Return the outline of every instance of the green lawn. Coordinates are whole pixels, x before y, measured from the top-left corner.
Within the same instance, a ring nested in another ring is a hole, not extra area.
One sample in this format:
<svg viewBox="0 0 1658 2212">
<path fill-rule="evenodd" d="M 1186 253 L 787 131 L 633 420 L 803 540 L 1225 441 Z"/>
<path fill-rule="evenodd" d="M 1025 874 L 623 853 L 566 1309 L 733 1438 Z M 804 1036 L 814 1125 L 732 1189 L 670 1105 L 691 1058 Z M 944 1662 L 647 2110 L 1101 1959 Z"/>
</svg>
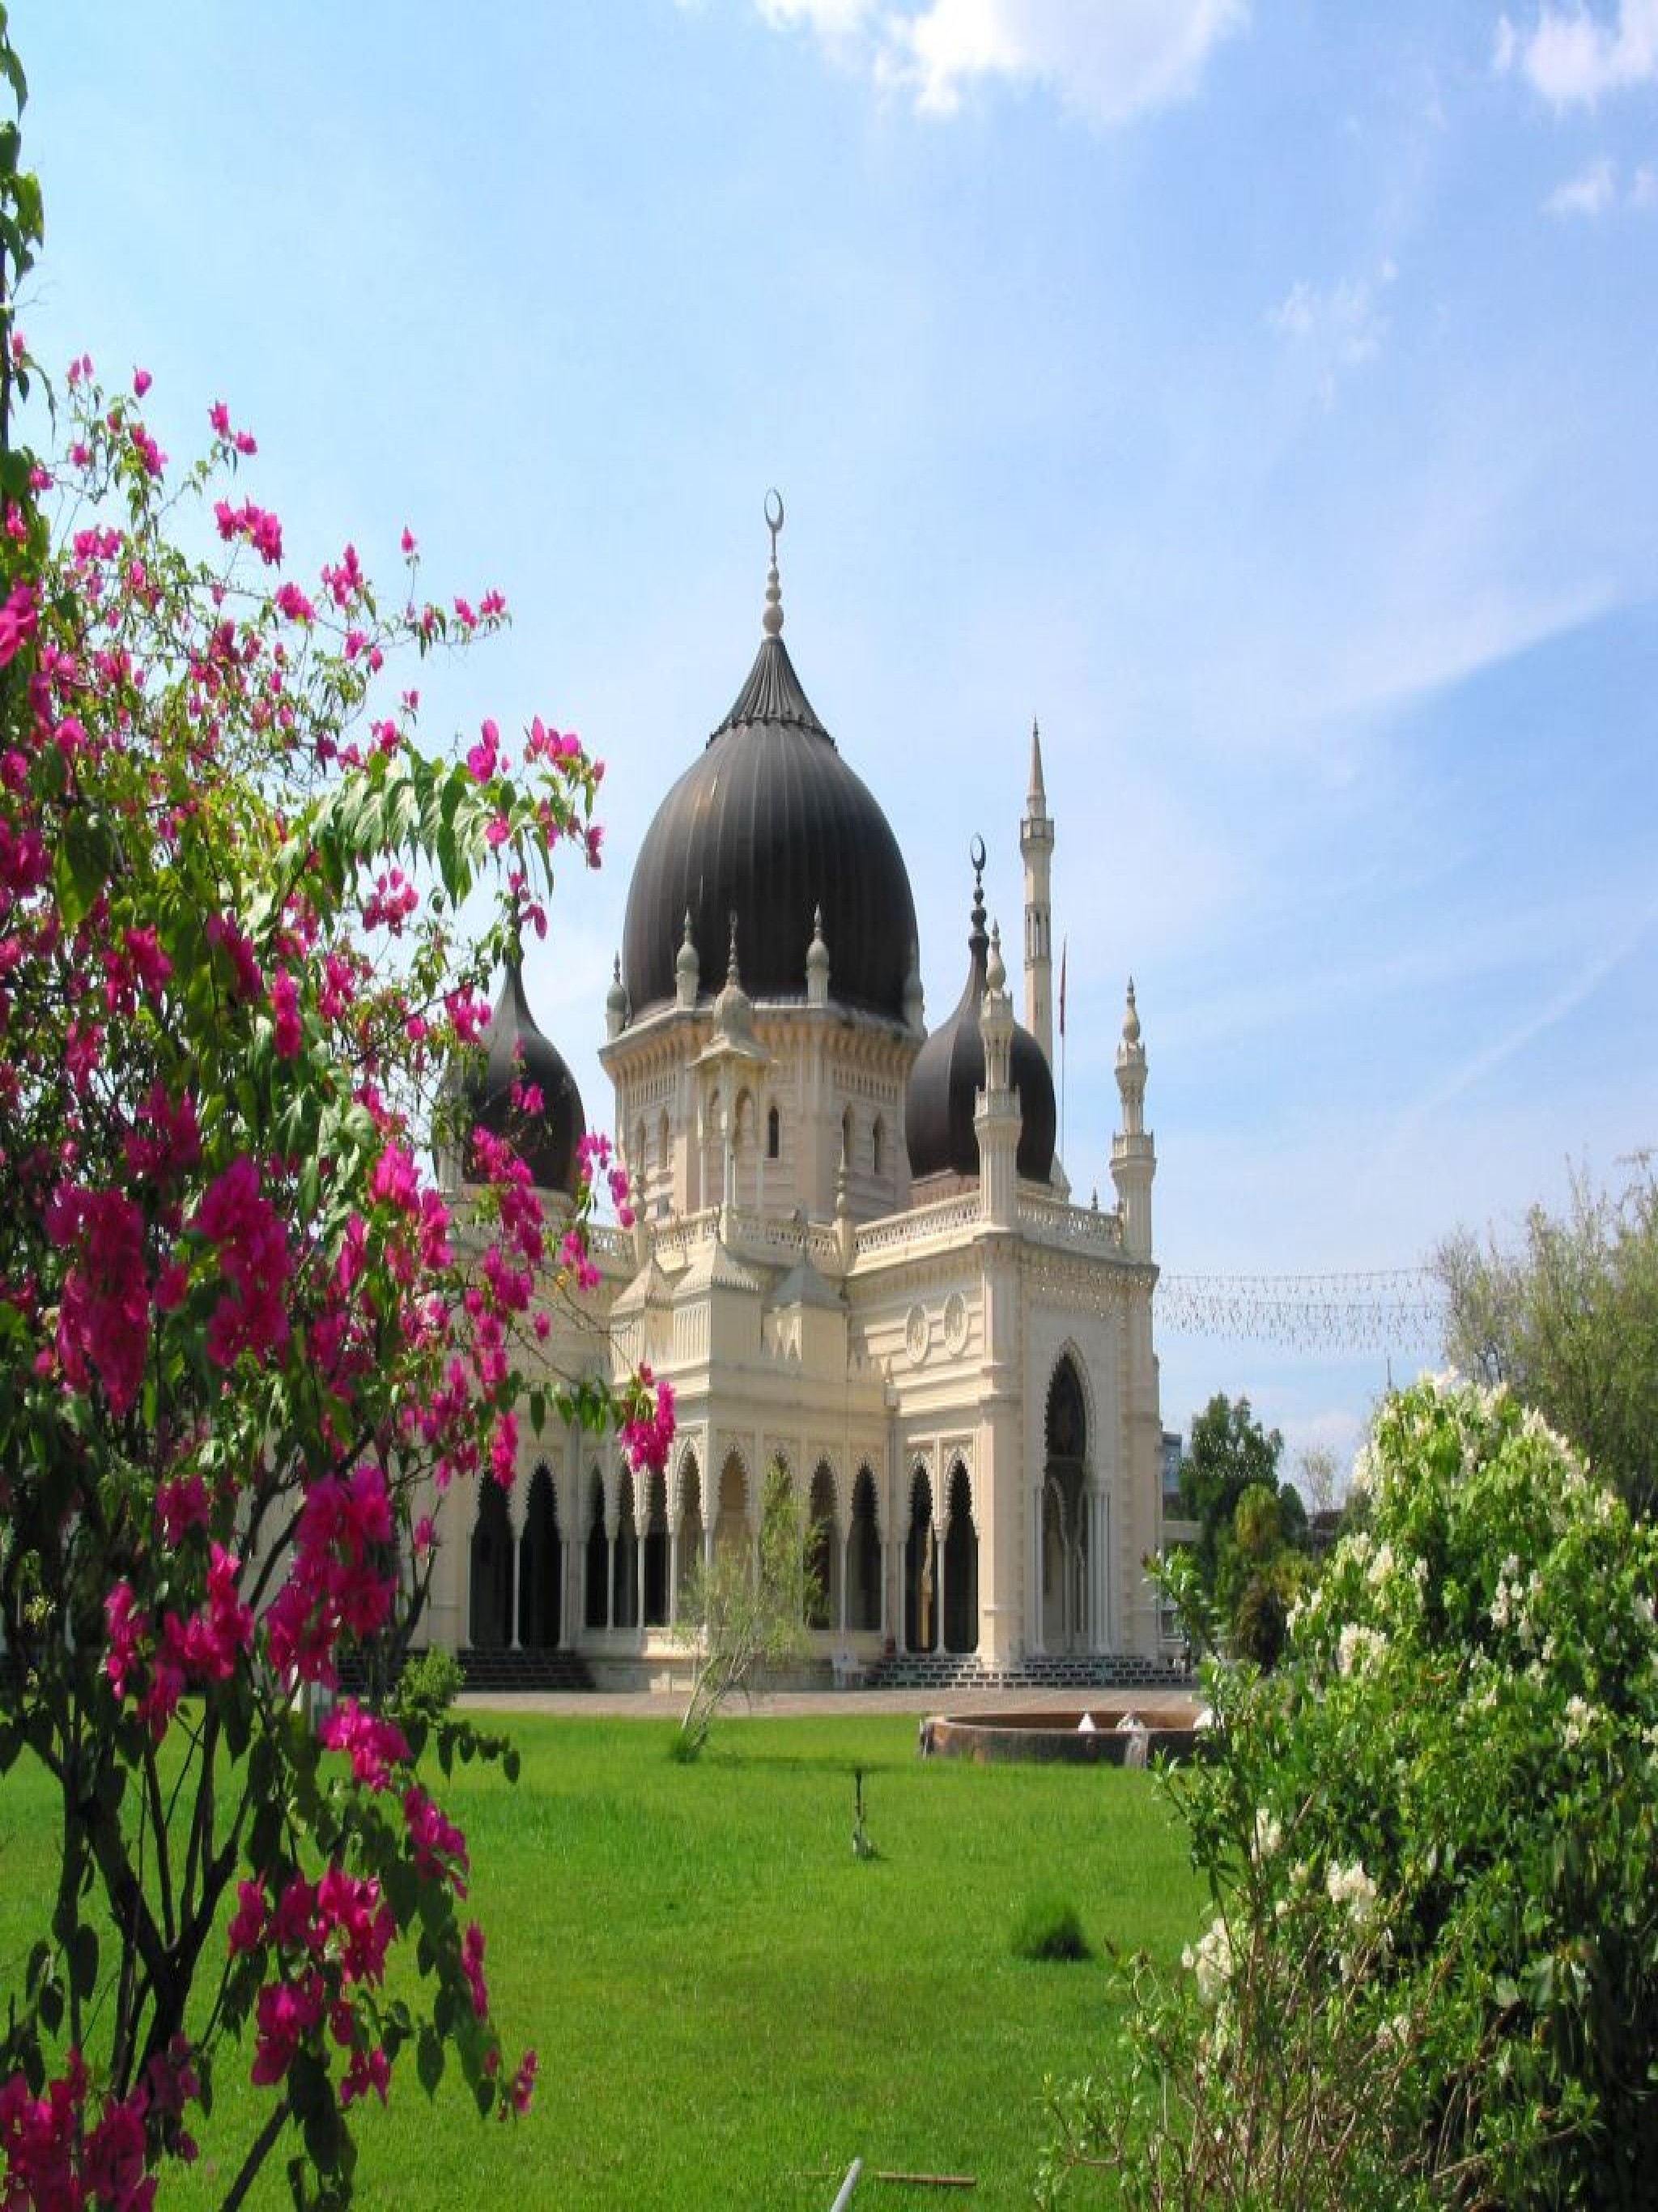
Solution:
<svg viewBox="0 0 1658 2212">
<path fill-rule="evenodd" d="M 543 2068 L 533 2115 L 519 2127 L 484 2126 L 451 2079 L 429 2105 L 409 2069 L 363 2124 L 359 2202 L 384 2208 L 598 2209 L 828 2208 L 847 2165 L 975 2175 L 972 2193 L 863 2183 L 859 2207 L 1022 2204 L 1035 2164 L 1043 2076 L 1079 2074 L 1106 2055 L 1110 2027 L 1101 1965 L 1029 1964 L 1013 1956 L 1010 1937 L 1020 1907 L 1035 1896 L 1071 1901 L 1097 1955 L 1112 1945 L 1175 1954 L 1202 1918 L 1198 1887 L 1155 1784 L 1113 1768 L 984 1768 L 917 1759 L 913 1719 L 837 1716 L 723 1723 L 695 1766 L 670 1761 L 671 1727 L 647 1721 L 514 1721 L 525 1764 L 515 1790 L 492 1770 L 459 1771 L 446 1802 L 468 1833 L 494 2002 L 507 2041 L 536 2045 Z M 0 1789 L 0 2000 L 21 1984 L 26 1926 L 19 1901 L 50 1882 L 51 1824 L 32 1781 L 15 1772 Z M 240 2063 L 220 2067 L 218 2105 L 197 2172 L 164 2186 L 161 2204 L 211 2205 L 260 2105 Z M 862 1765 L 873 1858 L 860 1863 L 851 1850 L 855 1766 Z M 268 2208 L 288 2202 L 280 2161 L 272 2161 L 250 2203 Z"/>
</svg>

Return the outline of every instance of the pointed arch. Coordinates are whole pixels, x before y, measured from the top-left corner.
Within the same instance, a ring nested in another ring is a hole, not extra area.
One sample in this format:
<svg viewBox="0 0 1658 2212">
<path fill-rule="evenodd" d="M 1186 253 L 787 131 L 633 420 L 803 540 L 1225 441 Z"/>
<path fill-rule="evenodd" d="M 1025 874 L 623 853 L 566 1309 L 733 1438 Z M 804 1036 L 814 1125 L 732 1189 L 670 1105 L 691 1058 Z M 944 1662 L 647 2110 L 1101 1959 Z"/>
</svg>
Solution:
<svg viewBox="0 0 1658 2212">
<path fill-rule="evenodd" d="M 849 1629 L 880 1630 L 882 1624 L 881 1583 L 881 1546 L 878 1520 L 878 1489 L 872 1470 L 866 1462 L 860 1466 L 854 1481 L 847 1554 L 847 1624 Z"/>
<path fill-rule="evenodd" d="M 837 1493 L 833 1473 L 827 1461 L 820 1458 L 813 1473 L 808 1499 L 805 1559 L 811 1593 L 806 1625 L 814 1629 L 829 1630 L 837 1626 L 841 1620 L 842 1577 L 842 1546 Z"/>
<path fill-rule="evenodd" d="M 632 1469 L 624 1465 L 620 1471 L 616 1528 L 611 1549 L 613 1588 L 612 1626 L 630 1630 L 639 1626 L 639 1545 L 635 1500 L 635 1482 Z"/>
<path fill-rule="evenodd" d="M 658 1470 L 647 1470 L 642 1477 L 644 1501 L 641 1519 L 644 1565 L 641 1620 L 646 1627 L 666 1626 L 670 1617 L 669 1588 L 670 1540 L 664 1475 Z"/>
<path fill-rule="evenodd" d="M 563 1547 L 559 1524 L 556 1486 L 550 1468 L 544 1460 L 537 1466 L 530 1485 L 520 1547 L 519 1641 L 527 1650 L 556 1649 L 561 1638 Z"/>
<path fill-rule="evenodd" d="M 587 1489 L 586 1532 L 584 1557 L 584 1625 L 589 1629 L 604 1629 L 608 1622 L 610 1551 L 606 1525 L 604 1482 L 598 1465 L 591 1468 Z"/>
<path fill-rule="evenodd" d="M 475 1650 L 502 1650 L 510 1644 L 514 1539 L 507 1495 L 495 1481 L 486 1478 L 478 1484 L 478 1507 L 470 1545 L 470 1641 Z"/>
<path fill-rule="evenodd" d="M 932 1488 L 926 1465 L 919 1459 L 913 1467 L 910 1487 L 910 1511 L 905 1548 L 905 1648 L 911 1652 L 931 1652 L 938 1648 L 939 1627 L 936 1601 L 937 1534 L 933 1524 Z"/>
<path fill-rule="evenodd" d="M 687 1447 L 681 1455 L 677 1468 L 677 1500 L 674 1525 L 677 1550 L 677 1585 L 675 1593 L 675 1610 L 685 1595 L 705 1548 L 701 1472 L 695 1451 Z"/>
<path fill-rule="evenodd" d="M 978 1537 L 974 1523 L 971 1482 L 964 1462 L 958 1456 L 950 1466 L 946 1486 L 947 1506 L 944 1545 L 944 1620 L 942 1625 L 945 1650 L 961 1655 L 975 1651 L 979 1643 Z"/>
</svg>

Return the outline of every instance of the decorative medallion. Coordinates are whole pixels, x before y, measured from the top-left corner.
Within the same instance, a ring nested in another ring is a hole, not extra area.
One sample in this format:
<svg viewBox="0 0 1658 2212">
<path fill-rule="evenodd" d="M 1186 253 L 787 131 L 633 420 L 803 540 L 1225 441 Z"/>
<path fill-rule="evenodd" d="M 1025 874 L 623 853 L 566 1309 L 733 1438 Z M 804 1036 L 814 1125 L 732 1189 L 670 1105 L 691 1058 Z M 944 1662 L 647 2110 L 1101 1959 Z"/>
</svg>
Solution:
<svg viewBox="0 0 1658 2212">
<path fill-rule="evenodd" d="M 911 1307 L 907 1319 L 905 1337 L 907 1352 L 911 1364 L 919 1366 L 925 1360 L 929 1345 L 930 1329 L 926 1312 L 919 1303 Z"/>
<path fill-rule="evenodd" d="M 944 1334 L 946 1348 L 952 1356 L 959 1356 L 966 1346 L 969 1331 L 968 1313 L 965 1299 L 959 1291 L 952 1291 L 946 1300 L 944 1310 Z"/>
</svg>

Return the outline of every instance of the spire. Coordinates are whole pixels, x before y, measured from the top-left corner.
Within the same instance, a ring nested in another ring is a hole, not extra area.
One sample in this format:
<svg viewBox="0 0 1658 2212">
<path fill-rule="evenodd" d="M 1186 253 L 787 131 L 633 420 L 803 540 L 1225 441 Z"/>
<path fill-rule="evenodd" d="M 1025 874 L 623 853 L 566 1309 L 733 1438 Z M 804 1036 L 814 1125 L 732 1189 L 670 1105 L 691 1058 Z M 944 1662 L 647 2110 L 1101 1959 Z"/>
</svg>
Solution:
<svg viewBox="0 0 1658 2212">
<path fill-rule="evenodd" d="M 1149 1261 L 1151 1252 L 1151 1187 L 1156 1170 L 1155 1143 L 1145 1125 L 1144 1109 L 1147 1064 L 1132 977 L 1127 983 L 1125 1015 L 1116 1058 L 1116 1079 L 1121 1100 L 1121 1123 L 1113 1140 L 1111 1173 L 1117 1189 L 1125 1250 L 1133 1258 Z"/>
<path fill-rule="evenodd" d="M 628 1016 L 628 1000 L 626 989 L 622 979 L 621 959 L 618 952 L 614 962 L 613 980 L 606 996 L 606 1025 L 607 1037 L 615 1038 L 626 1025 Z"/>
<path fill-rule="evenodd" d="M 814 910 L 813 933 L 805 958 L 807 1004 L 816 1006 L 827 1005 L 830 969 L 830 956 L 823 934 L 822 907 L 820 903 Z"/>
<path fill-rule="evenodd" d="M 1040 1045 L 1051 1069 L 1054 1065 L 1051 871 L 1055 828 L 1048 811 L 1038 722 L 1033 718 L 1027 811 L 1020 826 L 1020 850 L 1024 866 L 1024 1023 Z"/>
<path fill-rule="evenodd" d="M 682 943 L 676 959 L 677 1005 L 683 1009 L 695 1007 L 700 988 L 700 962 L 694 939 L 692 912 L 688 906 L 684 912 Z"/>
<path fill-rule="evenodd" d="M 784 522 L 784 505 L 780 495 L 774 487 L 768 492 L 764 510 L 771 541 L 771 554 L 766 592 L 766 605 L 762 618 L 762 627 L 768 637 L 776 637 L 780 634 L 784 622 L 777 557 L 777 539 Z"/>
</svg>

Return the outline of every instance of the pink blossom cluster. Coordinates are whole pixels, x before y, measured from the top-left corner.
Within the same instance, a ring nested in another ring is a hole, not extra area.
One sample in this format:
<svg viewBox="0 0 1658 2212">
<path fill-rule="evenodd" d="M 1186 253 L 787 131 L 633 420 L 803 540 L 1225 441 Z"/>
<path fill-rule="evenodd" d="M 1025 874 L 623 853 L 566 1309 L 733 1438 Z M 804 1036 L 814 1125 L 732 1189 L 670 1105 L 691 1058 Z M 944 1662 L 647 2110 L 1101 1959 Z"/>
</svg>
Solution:
<svg viewBox="0 0 1658 2212">
<path fill-rule="evenodd" d="M 190 1225 L 216 1249 L 220 1271 L 228 1285 L 208 1323 L 207 1350 L 216 1364 L 228 1369 L 245 1350 L 261 1357 L 284 1350 L 291 1333 L 285 1295 L 290 1273 L 290 1260 L 284 1226 L 262 1188 L 258 1167 L 242 1154 L 210 1183 Z"/>
<path fill-rule="evenodd" d="M 650 1394 L 654 1379 L 649 1366 L 641 1363 L 619 1434 L 623 1453 L 636 1473 L 664 1470 L 675 1434 L 675 1401 L 671 1385 L 665 1378 L 654 1383 L 654 1403 Z"/>
<path fill-rule="evenodd" d="M 185 2106 L 200 2101 L 201 2087 L 185 2039 L 176 2036 L 167 2053 L 154 2057 L 139 2082 L 126 2098 L 96 2097 L 80 2049 L 70 2049 L 66 2071 L 35 2096 L 21 2070 L 0 2085 L 0 2163 L 6 2212 L 151 2212 L 157 2178 L 149 2170 L 154 2144 L 187 2161 L 196 2157 L 197 2145 L 181 2124 Z"/>
<path fill-rule="evenodd" d="M 343 1637 L 370 1637 L 386 1627 L 396 1595 L 396 1578 L 392 1562 L 392 1520 L 385 1477 L 379 1467 L 365 1463 L 343 1480 L 331 1476 L 312 1484 L 301 1512 L 287 1577 L 263 1618 L 267 1654 L 278 1681 L 337 1684 L 337 1651 Z"/>
<path fill-rule="evenodd" d="M 319 1738 L 325 1747 L 345 1752 L 350 1759 L 354 1780 L 376 1793 L 391 1788 L 392 1766 L 407 1765 L 410 1757 L 410 1747 L 402 1729 L 394 1723 L 364 1708 L 354 1698 L 343 1698 L 327 1713 L 319 1729 Z"/>
<path fill-rule="evenodd" d="M 57 1359 L 65 1381 L 76 1390 L 87 1390 L 95 1373 L 112 1412 L 119 1419 L 131 1411 L 139 1394 L 149 1342 L 150 1294 L 145 1261 L 143 1215 L 136 1202 L 121 1192 L 60 1186 L 47 1205 L 45 1226 L 51 1243 L 70 1256 L 62 1281 L 56 1340 Z"/>
<path fill-rule="evenodd" d="M 355 1986 L 380 1984 L 397 1919 L 375 1877 L 351 1875 L 336 1862 L 314 1885 L 296 1871 L 272 1903 L 261 1882 L 243 1881 L 228 1935 L 232 1955 L 242 1955 L 265 1945 L 276 1954 L 277 1978 L 260 1989 L 256 2006 L 256 2045 L 251 2075 L 255 2085 L 271 2086 L 284 2080 L 302 2044 L 320 2052 L 325 2024 L 337 2045 L 354 2054 L 342 2095 L 345 2103 L 372 2085 L 384 2099 L 390 2068 L 378 2045 L 367 2046 L 349 1994 Z"/>
<path fill-rule="evenodd" d="M 118 1580 L 105 1599 L 106 1640 L 103 1668 L 117 1698 L 125 1705 L 130 1698 L 157 1741 L 164 1735 L 186 1689 L 228 1680 L 252 1643 L 252 1609 L 240 1597 L 241 1562 L 216 1542 L 210 1546 L 204 1602 L 195 1613 L 162 1612 L 158 1624 L 140 1602 L 130 1580 Z M 193 1518 L 193 1499 L 185 1507 Z"/>
</svg>

